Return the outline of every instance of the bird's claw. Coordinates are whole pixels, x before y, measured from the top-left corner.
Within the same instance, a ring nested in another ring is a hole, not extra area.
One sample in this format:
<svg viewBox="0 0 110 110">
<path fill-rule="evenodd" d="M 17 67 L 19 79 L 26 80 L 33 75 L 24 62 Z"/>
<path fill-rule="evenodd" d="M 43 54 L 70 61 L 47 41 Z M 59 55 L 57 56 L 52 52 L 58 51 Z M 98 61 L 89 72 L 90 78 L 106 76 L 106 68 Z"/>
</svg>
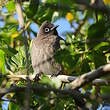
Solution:
<svg viewBox="0 0 110 110">
<path fill-rule="evenodd" d="M 36 75 L 34 79 L 35 83 L 37 81 L 38 82 L 41 78 L 40 79 L 41 73 L 39 73 L 37 74 Z"/>
</svg>

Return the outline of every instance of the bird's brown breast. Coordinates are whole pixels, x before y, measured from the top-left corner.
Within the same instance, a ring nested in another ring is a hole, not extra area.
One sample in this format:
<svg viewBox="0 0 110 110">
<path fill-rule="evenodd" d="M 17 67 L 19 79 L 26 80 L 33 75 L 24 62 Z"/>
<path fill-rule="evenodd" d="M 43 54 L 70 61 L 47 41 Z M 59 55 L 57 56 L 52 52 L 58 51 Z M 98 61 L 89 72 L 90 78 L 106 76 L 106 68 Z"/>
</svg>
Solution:
<svg viewBox="0 0 110 110">
<path fill-rule="evenodd" d="M 46 37 L 41 37 L 35 38 L 32 42 L 32 65 L 34 69 L 35 72 L 38 73 L 42 72 L 48 74 L 58 74 L 59 71 L 61 71 L 61 67 L 60 64 L 56 63 L 55 59 L 54 58 L 55 51 L 60 47 L 58 36 L 51 35 L 53 36 L 49 36 L 45 38 Z"/>
</svg>

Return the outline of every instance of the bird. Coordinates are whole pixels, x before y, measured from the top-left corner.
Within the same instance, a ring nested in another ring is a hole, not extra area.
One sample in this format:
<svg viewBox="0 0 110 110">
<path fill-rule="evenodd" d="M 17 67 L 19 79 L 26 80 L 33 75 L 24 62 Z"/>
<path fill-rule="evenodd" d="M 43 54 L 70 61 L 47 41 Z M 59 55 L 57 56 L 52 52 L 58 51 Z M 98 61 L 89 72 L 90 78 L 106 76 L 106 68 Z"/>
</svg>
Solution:
<svg viewBox="0 0 110 110">
<path fill-rule="evenodd" d="M 34 72 L 37 75 L 39 75 L 43 73 L 47 75 L 56 76 L 62 73 L 63 69 L 61 64 L 57 63 L 54 57 L 54 56 L 56 52 L 60 47 L 60 40 L 63 38 L 59 37 L 58 33 L 56 29 L 57 29 L 58 25 L 56 26 L 53 24 L 47 21 L 44 21 L 40 27 L 39 31 L 37 35 L 37 37 L 35 37 L 32 41 L 32 49 L 31 53 L 32 65 Z"/>
<path fill-rule="evenodd" d="M 58 35 L 57 29 L 58 25 L 56 26 L 53 24 L 47 21 L 44 21 L 40 27 L 39 31 L 37 35 L 37 37 L 36 37 L 32 40 L 31 53 L 32 66 L 37 77 L 35 77 L 39 79 L 38 77 L 43 73 L 47 75 L 51 75 L 52 77 L 54 76 L 58 76 L 60 74 L 65 74 L 63 66 L 57 62 L 56 61 L 54 57 L 55 53 L 56 55 L 57 50 L 61 49 L 60 48 L 60 40 L 64 40 Z M 77 105 L 81 107 L 84 106 L 85 106 L 85 102 L 82 96 L 79 91 L 75 91 L 74 94 L 74 98 Z M 84 110 L 86 110 L 85 108 Z"/>
</svg>

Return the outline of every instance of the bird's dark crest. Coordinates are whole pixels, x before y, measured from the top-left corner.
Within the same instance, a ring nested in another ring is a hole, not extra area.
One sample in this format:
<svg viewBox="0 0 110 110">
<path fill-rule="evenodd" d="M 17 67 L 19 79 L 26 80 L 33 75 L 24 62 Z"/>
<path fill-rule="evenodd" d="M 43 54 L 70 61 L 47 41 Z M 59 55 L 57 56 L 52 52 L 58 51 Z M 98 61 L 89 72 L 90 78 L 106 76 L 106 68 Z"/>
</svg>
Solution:
<svg viewBox="0 0 110 110">
<path fill-rule="evenodd" d="M 50 34 L 58 35 L 56 28 L 59 26 L 56 26 L 53 24 L 47 21 L 44 21 L 41 26 L 40 29 L 39 33 L 37 34 L 41 35 L 45 35 Z"/>
</svg>

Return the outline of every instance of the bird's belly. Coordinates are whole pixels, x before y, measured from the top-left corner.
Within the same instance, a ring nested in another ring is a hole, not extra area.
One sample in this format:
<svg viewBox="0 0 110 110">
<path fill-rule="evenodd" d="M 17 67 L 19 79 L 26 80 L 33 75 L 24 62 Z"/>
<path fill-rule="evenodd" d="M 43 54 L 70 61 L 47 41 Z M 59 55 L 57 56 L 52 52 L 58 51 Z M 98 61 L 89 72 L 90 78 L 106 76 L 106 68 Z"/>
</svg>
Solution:
<svg viewBox="0 0 110 110">
<path fill-rule="evenodd" d="M 44 63 L 43 66 L 43 68 L 41 67 L 42 72 L 46 74 L 49 74 L 50 75 L 55 73 L 56 72 L 58 71 L 56 70 L 55 69 L 52 65 L 53 64 L 48 63 Z"/>
<path fill-rule="evenodd" d="M 42 72 L 49 75 L 54 74 L 56 74 L 58 72 L 58 68 L 56 67 L 56 63 L 53 57 L 51 57 L 47 55 L 47 57 L 45 54 L 44 62 L 41 66 L 40 64 L 40 68 L 41 72 Z"/>
<path fill-rule="evenodd" d="M 52 48 L 50 47 L 46 48 L 46 46 L 44 49 L 44 45 L 42 48 L 36 48 L 36 53 L 32 55 L 32 58 L 35 60 L 32 60 L 32 63 L 34 70 L 35 73 L 42 73 L 50 75 L 54 75 L 53 74 L 55 75 L 59 73 L 60 70 L 61 72 L 61 68 L 60 64 L 56 63 L 56 62 L 53 56 L 54 56 L 54 52 Z"/>
</svg>

